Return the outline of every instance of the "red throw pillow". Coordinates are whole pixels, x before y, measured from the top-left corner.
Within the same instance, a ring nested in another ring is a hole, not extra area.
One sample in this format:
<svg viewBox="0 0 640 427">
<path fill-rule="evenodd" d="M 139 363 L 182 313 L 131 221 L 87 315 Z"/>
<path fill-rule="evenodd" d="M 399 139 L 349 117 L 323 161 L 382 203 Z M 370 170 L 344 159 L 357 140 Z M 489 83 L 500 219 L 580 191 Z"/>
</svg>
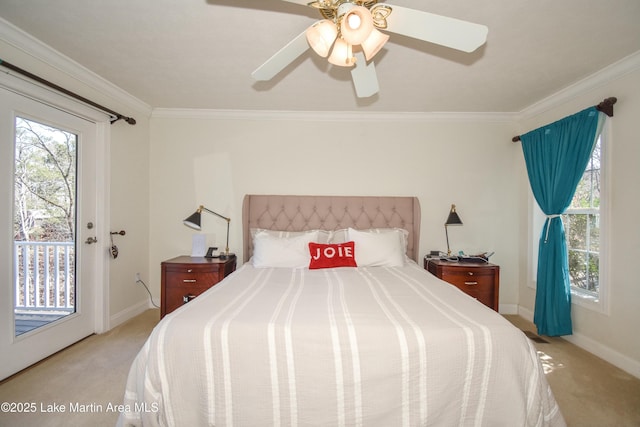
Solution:
<svg viewBox="0 0 640 427">
<path fill-rule="evenodd" d="M 323 244 L 311 242 L 309 244 L 309 248 L 311 256 L 309 269 L 315 269 L 339 267 L 357 267 L 355 259 L 355 243 L 352 241 L 338 244 Z"/>
</svg>

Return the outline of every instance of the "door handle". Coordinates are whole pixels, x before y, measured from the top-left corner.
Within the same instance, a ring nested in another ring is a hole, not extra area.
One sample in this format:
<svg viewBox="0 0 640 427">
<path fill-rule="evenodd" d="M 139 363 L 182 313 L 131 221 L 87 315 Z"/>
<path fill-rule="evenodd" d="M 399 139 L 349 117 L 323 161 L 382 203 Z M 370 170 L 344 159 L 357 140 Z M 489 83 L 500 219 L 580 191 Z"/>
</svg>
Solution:
<svg viewBox="0 0 640 427">
<path fill-rule="evenodd" d="M 84 242 L 87 244 L 91 244 L 96 243 L 98 242 L 97 237 L 90 237 Z"/>
</svg>

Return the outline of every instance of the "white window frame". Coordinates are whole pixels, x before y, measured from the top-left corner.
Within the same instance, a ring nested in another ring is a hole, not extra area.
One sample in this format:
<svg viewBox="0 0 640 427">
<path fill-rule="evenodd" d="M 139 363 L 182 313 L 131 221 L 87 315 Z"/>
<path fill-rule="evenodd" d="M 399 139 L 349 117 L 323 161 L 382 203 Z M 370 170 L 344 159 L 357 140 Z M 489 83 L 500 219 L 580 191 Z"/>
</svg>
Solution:
<svg viewBox="0 0 640 427">
<path fill-rule="evenodd" d="M 600 242 L 599 265 L 599 294 L 596 299 L 592 294 L 578 291 L 572 287 L 571 291 L 572 299 L 572 304 L 605 314 L 609 314 L 610 255 L 611 223 L 611 208 L 610 197 L 611 193 L 610 178 L 612 168 L 611 161 L 612 132 L 609 120 L 605 120 L 601 134 L 601 187 L 600 210 Z M 528 274 L 528 287 L 535 289 L 537 285 L 537 270 L 539 241 L 546 217 L 539 207 L 529 187 L 528 199 L 529 203 L 529 242 L 528 247 L 529 251 Z"/>
</svg>

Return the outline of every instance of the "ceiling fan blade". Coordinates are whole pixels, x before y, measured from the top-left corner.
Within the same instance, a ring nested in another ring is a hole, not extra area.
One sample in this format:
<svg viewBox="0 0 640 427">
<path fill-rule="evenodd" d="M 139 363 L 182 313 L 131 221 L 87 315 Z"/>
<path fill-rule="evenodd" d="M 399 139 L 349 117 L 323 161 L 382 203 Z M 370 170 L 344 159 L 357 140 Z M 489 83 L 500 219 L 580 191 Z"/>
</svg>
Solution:
<svg viewBox="0 0 640 427">
<path fill-rule="evenodd" d="M 366 98 L 376 94 L 379 90 L 379 86 L 375 66 L 373 61 L 367 64 L 363 51 L 358 51 L 353 53 L 356 59 L 356 63 L 353 69 L 351 70 L 352 78 L 355 88 L 357 97 L 362 98 Z"/>
<path fill-rule="evenodd" d="M 392 11 L 387 18 L 388 31 L 466 52 L 472 52 L 485 43 L 488 31 L 486 26 L 417 10 L 388 4 Z"/>
<path fill-rule="evenodd" d="M 309 45 L 306 38 L 306 30 L 305 30 L 276 53 L 252 73 L 252 77 L 257 80 L 262 81 L 270 80 L 292 62 L 309 49 Z"/>
</svg>

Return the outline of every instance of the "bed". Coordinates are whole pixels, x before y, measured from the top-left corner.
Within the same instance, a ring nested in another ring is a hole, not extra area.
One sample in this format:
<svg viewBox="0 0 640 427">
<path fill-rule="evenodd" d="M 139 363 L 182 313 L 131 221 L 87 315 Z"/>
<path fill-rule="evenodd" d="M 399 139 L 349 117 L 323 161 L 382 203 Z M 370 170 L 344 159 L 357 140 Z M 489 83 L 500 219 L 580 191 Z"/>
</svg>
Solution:
<svg viewBox="0 0 640 427">
<path fill-rule="evenodd" d="M 244 263 L 238 270 L 194 300 L 170 314 L 158 324 L 130 367 L 119 426 L 446 426 L 565 426 L 564 421 L 544 374 L 534 347 L 524 334 L 497 313 L 419 267 L 420 205 L 414 197 L 351 197 L 247 195 L 243 205 Z M 301 248 L 307 248 L 306 257 L 300 258 Z"/>
</svg>

